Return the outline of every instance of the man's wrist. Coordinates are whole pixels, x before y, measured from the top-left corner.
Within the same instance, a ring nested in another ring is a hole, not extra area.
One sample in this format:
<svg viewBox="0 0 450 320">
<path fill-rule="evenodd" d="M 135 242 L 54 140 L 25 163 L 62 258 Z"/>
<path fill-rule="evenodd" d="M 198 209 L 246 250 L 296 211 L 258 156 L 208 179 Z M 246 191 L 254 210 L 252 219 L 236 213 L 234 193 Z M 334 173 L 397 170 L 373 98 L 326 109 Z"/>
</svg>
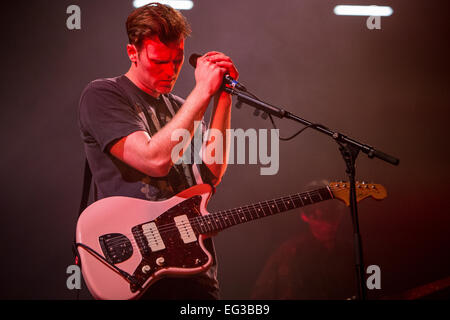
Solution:
<svg viewBox="0 0 450 320">
<path fill-rule="evenodd" d="M 200 85 L 202 84 L 196 84 L 192 92 L 194 93 L 196 97 L 202 100 L 208 100 L 208 101 L 214 96 L 214 92 L 210 92 L 208 87 L 204 86 Z"/>
</svg>

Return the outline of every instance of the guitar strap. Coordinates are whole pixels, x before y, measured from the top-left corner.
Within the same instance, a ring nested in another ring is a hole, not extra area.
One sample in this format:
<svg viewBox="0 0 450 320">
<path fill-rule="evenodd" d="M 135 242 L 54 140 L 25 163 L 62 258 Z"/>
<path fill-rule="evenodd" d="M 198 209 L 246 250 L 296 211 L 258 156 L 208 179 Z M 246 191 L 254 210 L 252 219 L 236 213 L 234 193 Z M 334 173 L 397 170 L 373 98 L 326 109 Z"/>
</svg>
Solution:
<svg viewBox="0 0 450 320">
<path fill-rule="evenodd" d="M 85 160 L 84 171 L 84 175 L 83 182 L 81 199 L 79 209 L 78 216 L 78 218 L 87 206 L 89 198 L 91 182 L 92 180 L 92 172 L 91 172 L 87 158 Z M 79 255 L 78 249 L 76 243 L 76 236 L 75 234 L 74 239 L 72 245 L 72 249 L 75 261 L 75 264 L 80 267 L 81 267 L 81 261 Z"/>
</svg>

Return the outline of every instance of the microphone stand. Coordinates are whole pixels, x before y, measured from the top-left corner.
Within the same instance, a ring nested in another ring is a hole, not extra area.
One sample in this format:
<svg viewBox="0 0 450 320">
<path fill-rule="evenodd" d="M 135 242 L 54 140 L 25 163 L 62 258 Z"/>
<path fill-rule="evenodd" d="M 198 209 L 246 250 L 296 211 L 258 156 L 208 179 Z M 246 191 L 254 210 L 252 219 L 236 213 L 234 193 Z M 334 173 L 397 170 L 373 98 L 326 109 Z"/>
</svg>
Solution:
<svg viewBox="0 0 450 320">
<path fill-rule="evenodd" d="M 399 159 L 395 158 L 372 147 L 359 142 L 344 135 L 338 132 L 334 132 L 323 126 L 314 124 L 291 113 L 281 108 L 271 105 L 232 87 L 223 86 L 222 89 L 226 92 L 236 96 L 239 102 L 252 106 L 268 114 L 274 115 L 279 118 L 287 118 L 303 124 L 331 137 L 339 144 L 339 149 L 344 159 L 346 166 L 346 172 L 349 178 L 350 186 L 350 210 L 352 219 L 353 229 L 354 252 L 357 284 L 357 300 L 367 300 L 366 288 L 364 285 L 364 272 L 363 254 L 358 220 L 357 203 L 355 181 L 356 172 L 355 165 L 356 159 L 360 151 L 367 154 L 369 158 L 375 157 L 394 165 L 399 165 Z"/>
</svg>

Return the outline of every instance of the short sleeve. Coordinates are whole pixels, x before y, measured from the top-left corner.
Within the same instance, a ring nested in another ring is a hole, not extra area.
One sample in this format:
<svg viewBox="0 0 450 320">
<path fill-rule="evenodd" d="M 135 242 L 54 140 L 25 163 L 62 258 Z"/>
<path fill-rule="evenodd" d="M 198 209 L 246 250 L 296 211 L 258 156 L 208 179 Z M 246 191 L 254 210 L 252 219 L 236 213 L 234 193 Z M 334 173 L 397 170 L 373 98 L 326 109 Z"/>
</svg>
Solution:
<svg viewBox="0 0 450 320">
<path fill-rule="evenodd" d="M 98 144 L 103 152 L 106 152 L 109 145 L 114 141 L 127 136 L 136 131 L 146 131 L 145 125 L 132 104 L 115 82 L 105 79 L 92 81 L 85 89 L 81 95 L 79 107 L 79 123 L 83 139 L 86 143 L 93 142 L 92 139 Z"/>
</svg>

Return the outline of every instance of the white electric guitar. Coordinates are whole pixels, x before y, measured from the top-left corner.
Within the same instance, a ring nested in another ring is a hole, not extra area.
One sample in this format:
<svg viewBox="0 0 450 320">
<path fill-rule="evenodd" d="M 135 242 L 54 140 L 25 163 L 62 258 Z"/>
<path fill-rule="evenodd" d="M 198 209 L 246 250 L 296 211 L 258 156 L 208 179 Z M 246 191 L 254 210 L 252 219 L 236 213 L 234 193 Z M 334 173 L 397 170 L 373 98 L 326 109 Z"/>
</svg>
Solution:
<svg viewBox="0 0 450 320">
<path fill-rule="evenodd" d="M 206 207 L 212 193 L 211 187 L 205 184 L 194 186 L 167 200 L 155 202 L 119 196 L 102 199 L 92 204 L 82 212 L 77 223 L 76 240 L 80 256 L 83 276 L 89 290 L 96 299 L 134 299 L 139 297 L 157 280 L 166 276 L 185 276 L 197 274 L 205 271 L 212 265 L 212 257 L 202 242 L 209 235 L 235 225 L 326 200 L 339 199 L 349 205 L 349 183 L 334 182 L 317 190 L 296 194 L 233 209 L 212 213 L 207 212 Z M 386 189 L 378 184 L 356 183 L 357 201 L 371 196 L 378 200 L 386 197 Z"/>
</svg>

